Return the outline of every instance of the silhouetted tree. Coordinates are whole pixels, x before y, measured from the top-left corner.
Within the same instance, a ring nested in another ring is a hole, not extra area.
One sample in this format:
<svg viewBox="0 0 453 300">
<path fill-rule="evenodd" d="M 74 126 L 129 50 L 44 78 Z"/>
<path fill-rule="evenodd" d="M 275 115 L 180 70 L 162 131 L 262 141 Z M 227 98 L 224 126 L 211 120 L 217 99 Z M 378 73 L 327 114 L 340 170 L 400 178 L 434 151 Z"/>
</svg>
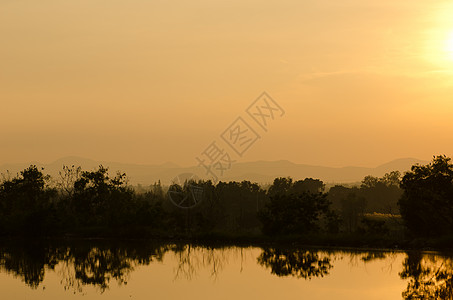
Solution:
<svg viewBox="0 0 453 300">
<path fill-rule="evenodd" d="M 71 198 L 74 192 L 74 184 L 79 180 L 80 180 L 82 174 L 82 170 L 80 166 L 76 168 L 73 164 L 72 166 L 63 166 L 61 171 L 59 171 L 59 178 L 57 179 L 56 186 L 59 190 L 63 197 L 64 198 Z"/>
<path fill-rule="evenodd" d="M 292 186 L 291 191 L 292 192 L 297 194 L 298 193 L 308 192 L 311 193 L 320 193 L 324 191 L 325 187 L 325 185 L 321 180 L 317 179 L 309 178 L 305 178 L 307 179 L 295 181 Z"/>
<path fill-rule="evenodd" d="M 362 182 L 360 189 L 357 191 L 358 195 L 365 198 L 367 203 L 366 211 L 371 213 L 375 212 L 397 214 L 399 210 L 397 203 L 403 192 L 399 186 L 401 175 L 399 171 L 394 171 L 385 174 L 382 178 L 370 176 L 366 176 Z"/>
<path fill-rule="evenodd" d="M 366 201 L 365 198 L 357 196 L 357 193 L 351 192 L 345 197 L 341 201 L 341 214 L 347 231 L 352 232 L 356 230 L 358 226 L 360 218 L 363 216 L 366 205 Z"/>
<path fill-rule="evenodd" d="M 202 203 L 201 208 L 206 214 L 208 205 L 212 216 L 217 216 L 216 222 L 210 222 L 213 226 L 212 229 L 230 232 L 249 232 L 259 228 L 260 224 L 256 214 L 264 205 L 267 199 L 266 192 L 257 184 L 246 181 L 240 182 L 219 182 L 212 191 L 208 190 L 209 195 L 207 203 Z"/>
<path fill-rule="evenodd" d="M 126 175 L 123 173 L 118 173 L 115 177 L 111 178 L 108 173 L 108 169 L 101 165 L 97 171 L 87 171 L 83 172 L 80 178 L 74 184 L 74 192 L 72 204 L 75 212 L 78 217 L 77 221 L 79 225 L 88 226 L 117 226 L 124 225 L 133 220 L 132 208 L 133 196 L 133 190 L 126 185 Z"/>
<path fill-rule="evenodd" d="M 275 178 L 273 184 L 269 187 L 268 192 L 268 196 L 271 197 L 277 195 L 284 195 L 290 193 L 291 189 L 293 185 L 293 181 L 292 178 L 288 177 L 278 177 L 280 178 Z"/>
<path fill-rule="evenodd" d="M 331 206 L 333 210 L 340 212 L 342 208 L 342 204 L 341 203 L 342 199 L 346 198 L 350 193 L 358 189 L 351 189 L 351 188 L 340 185 L 335 185 L 329 189 L 327 199 L 328 197 L 329 202 L 331 202 Z"/>
<path fill-rule="evenodd" d="M 269 187 L 268 191 L 268 195 L 271 196 L 289 194 L 300 194 L 305 192 L 312 193 L 320 193 L 324 191 L 325 186 L 323 182 L 319 179 L 307 178 L 303 180 L 293 181 L 293 179 L 289 177 L 283 178 L 285 177 L 278 177 L 280 178 L 275 178 L 273 184 Z"/>
<path fill-rule="evenodd" d="M 3 181 L 0 185 L 0 227 L 0 231 L 4 234 L 25 234 L 29 235 L 46 234 L 53 230 L 57 222 L 57 219 L 54 201 L 56 197 L 56 190 L 49 187 L 49 181 L 50 177 L 43 174 L 36 166 L 33 165 L 20 172 L 17 177 Z"/>
<path fill-rule="evenodd" d="M 364 217 L 361 221 L 361 227 L 359 227 L 359 231 L 364 234 L 374 235 L 378 235 L 382 236 L 388 233 L 390 231 L 389 230 L 386 226 L 386 222 L 383 220 L 379 220 L 368 217 Z"/>
<path fill-rule="evenodd" d="M 298 195 L 293 194 L 287 195 L 277 195 L 270 198 L 270 201 L 259 214 L 259 218 L 263 225 L 263 233 L 268 235 L 291 234 L 303 234 L 320 230 L 320 218 L 329 211 L 329 203 L 326 198 L 327 195 L 322 193 L 314 194 L 306 192 Z"/>
<path fill-rule="evenodd" d="M 416 165 L 412 166 L 411 171 L 406 173 L 402 180 L 401 186 L 404 191 L 399 203 L 401 214 L 408 228 L 413 234 L 432 235 L 436 235 L 449 234 L 453 233 L 453 165 L 450 158 L 443 156 L 433 157 L 433 161 L 427 165 Z"/>
</svg>

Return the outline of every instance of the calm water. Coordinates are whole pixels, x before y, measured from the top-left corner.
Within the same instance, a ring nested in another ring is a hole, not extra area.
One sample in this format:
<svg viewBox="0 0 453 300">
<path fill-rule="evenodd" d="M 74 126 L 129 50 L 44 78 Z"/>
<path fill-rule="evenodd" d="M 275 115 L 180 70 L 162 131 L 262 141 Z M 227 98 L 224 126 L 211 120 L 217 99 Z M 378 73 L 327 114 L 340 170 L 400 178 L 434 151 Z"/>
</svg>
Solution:
<svg viewBox="0 0 453 300">
<path fill-rule="evenodd" d="M 224 247 L 204 247 L 185 245 L 141 244 L 137 243 L 117 244 L 102 242 L 79 242 L 61 245 L 51 245 L 39 243 L 14 243 L 0 246 L 0 299 L 194 299 L 300 299 L 452 299 L 453 257 L 439 253 L 413 252 L 362 251 L 290 248 Z"/>
</svg>

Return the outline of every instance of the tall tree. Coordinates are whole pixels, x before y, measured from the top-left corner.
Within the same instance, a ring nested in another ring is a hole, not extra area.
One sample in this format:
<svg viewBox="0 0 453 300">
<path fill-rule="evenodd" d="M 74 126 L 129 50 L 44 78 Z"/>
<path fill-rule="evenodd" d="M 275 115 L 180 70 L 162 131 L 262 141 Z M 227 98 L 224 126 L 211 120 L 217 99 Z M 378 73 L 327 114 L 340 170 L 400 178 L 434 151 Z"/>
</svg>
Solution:
<svg viewBox="0 0 453 300">
<path fill-rule="evenodd" d="M 433 158 L 433 161 L 427 165 L 416 165 L 412 166 L 411 171 L 406 173 L 402 180 L 401 186 L 404 191 L 399 203 L 401 214 L 407 226 L 414 234 L 429 235 L 436 235 L 449 234 L 453 233 L 453 165 L 450 158 L 442 155 Z"/>
</svg>

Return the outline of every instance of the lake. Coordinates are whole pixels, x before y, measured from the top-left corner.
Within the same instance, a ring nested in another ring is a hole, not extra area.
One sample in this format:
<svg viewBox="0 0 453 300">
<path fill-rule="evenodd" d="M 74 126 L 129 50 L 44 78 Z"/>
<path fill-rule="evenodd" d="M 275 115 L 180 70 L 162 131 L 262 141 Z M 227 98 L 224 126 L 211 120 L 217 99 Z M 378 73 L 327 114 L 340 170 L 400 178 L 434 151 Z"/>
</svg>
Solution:
<svg viewBox="0 0 453 300">
<path fill-rule="evenodd" d="M 136 242 L 86 241 L 52 243 L 44 242 L 16 242 L 2 243 L 0 250 L 0 299 L 7 299 L 228 299 L 436 299 L 452 299 L 453 277 L 453 263 L 451 255 L 436 252 L 326 249 L 286 247 L 244 247 L 200 246 L 184 244 L 167 244 Z"/>
</svg>

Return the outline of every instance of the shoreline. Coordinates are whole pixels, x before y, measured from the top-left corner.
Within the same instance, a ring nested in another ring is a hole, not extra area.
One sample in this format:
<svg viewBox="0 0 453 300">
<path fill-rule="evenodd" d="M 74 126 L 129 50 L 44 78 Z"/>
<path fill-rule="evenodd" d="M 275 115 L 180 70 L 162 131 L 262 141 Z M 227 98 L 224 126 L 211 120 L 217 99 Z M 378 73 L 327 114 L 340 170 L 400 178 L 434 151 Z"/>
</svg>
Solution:
<svg viewBox="0 0 453 300">
<path fill-rule="evenodd" d="M 420 251 L 427 252 L 432 251 L 453 254 L 453 237 L 449 237 L 428 238 L 424 239 L 418 238 L 401 240 L 374 236 L 344 235 L 334 237 L 330 236 L 317 235 L 271 237 L 260 235 L 251 236 L 251 235 L 200 234 L 191 236 L 156 236 L 138 237 L 116 236 L 94 236 L 70 235 L 39 237 L 26 237 L 22 236 L 14 237 L 0 237 L 0 246 L 5 244 L 16 243 L 23 244 L 65 244 L 91 242 L 106 243 L 110 243 L 114 244 L 118 243 L 157 244 L 187 244 L 196 246 L 219 247 L 245 247 L 278 248 L 311 248 L 334 249 L 368 251 L 383 251 L 387 252 L 402 251 Z"/>
</svg>

